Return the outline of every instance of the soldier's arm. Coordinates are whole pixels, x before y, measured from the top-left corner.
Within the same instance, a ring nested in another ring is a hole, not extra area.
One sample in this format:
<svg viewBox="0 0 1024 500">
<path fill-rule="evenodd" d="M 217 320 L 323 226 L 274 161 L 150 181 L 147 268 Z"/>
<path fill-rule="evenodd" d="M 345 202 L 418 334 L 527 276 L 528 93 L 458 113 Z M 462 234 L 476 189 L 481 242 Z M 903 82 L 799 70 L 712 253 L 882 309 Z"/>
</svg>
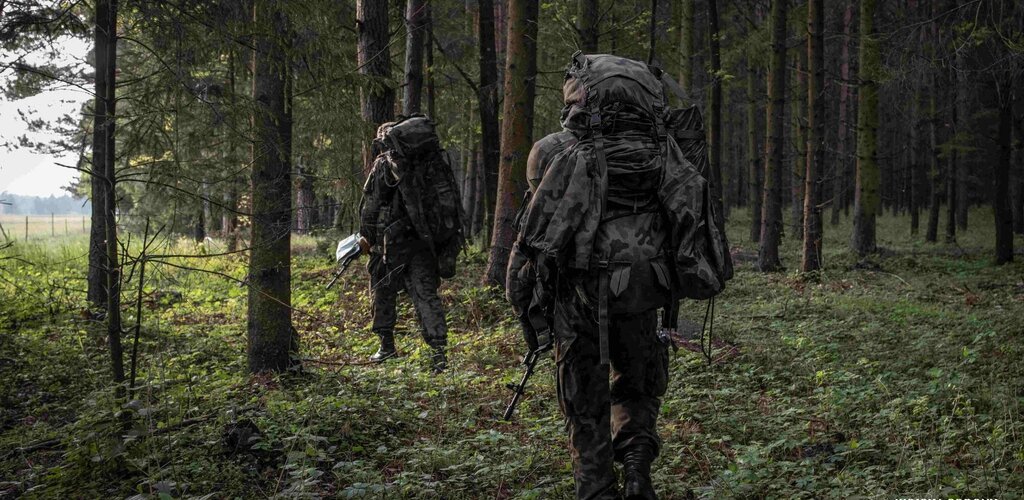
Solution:
<svg viewBox="0 0 1024 500">
<path fill-rule="evenodd" d="M 360 233 L 372 247 L 378 243 L 377 227 L 378 217 L 380 212 L 382 200 L 378 187 L 378 182 L 379 162 L 375 162 L 368 176 L 363 188 L 363 195 L 360 204 Z"/>
</svg>

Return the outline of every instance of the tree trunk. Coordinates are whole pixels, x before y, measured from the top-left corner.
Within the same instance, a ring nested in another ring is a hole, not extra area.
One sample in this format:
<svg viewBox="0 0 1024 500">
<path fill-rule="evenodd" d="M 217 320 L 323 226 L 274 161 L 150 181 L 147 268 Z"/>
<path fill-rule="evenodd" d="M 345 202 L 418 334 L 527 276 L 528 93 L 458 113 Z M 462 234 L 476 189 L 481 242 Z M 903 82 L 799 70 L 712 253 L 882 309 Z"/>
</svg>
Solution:
<svg viewBox="0 0 1024 500">
<path fill-rule="evenodd" d="M 223 196 L 223 208 L 222 235 L 226 241 L 228 252 L 233 252 L 237 250 L 238 242 L 238 216 L 237 212 L 238 204 L 238 187 L 241 181 L 237 177 L 237 166 L 242 163 L 240 156 L 237 151 L 237 143 L 226 129 L 225 134 L 227 138 L 226 145 L 225 162 L 228 166 L 229 177 L 226 181 Z M 235 50 L 231 48 L 228 52 L 228 97 L 231 108 L 236 109 L 236 55 Z"/>
<path fill-rule="evenodd" d="M 695 56 L 694 34 L 695 4 L 696 0 L 680 0 L 682 10 L 680 32 L 680 42 L 681 52 L 680 63 L 679 82 L 683 88 L 689 92 L 692 92 L 693 83 L 693 71 Z"/>
<path fill-rule="evenodd" d="M 1020 118 L 1016 124 L 1017 143 L 1018 145 L 1016 159 L 1017 164 L 1016 197 L 1015 204 L 1014 233 L 1024 235 L 1024 118 Z M 1024 117 L 1024 110 L 1014 113 L 1019 117 Z M 1018 82 L 1024 82 L 1024 77 L 1018 76 Z M 1024 95 L 1024 89 L 1019 88 L 1018 92 L 1023 92 L 1019 95 Z M 1022 102 L 1023 100 L 1019 100 L 1016 102 Z"/>
<path fill-rule="evenodd" d="M 587 54 L 594 54 L 598 52 L 599 40 L 599 0 L 579 0 L 578 2 L 579 20 L 580 18 L 578 30 L 580 50 Z"/>
<path fill-rule="evenodd" d="M 946 180 L 947 225 L 946 223 L 945 242 L 950 244 L 956 242 L 956 215 L 958 204 L 957 199 L 958 195 L 957 186 L 958 177 L 957 164 L 957 150 L 952 148 L 947 165 Z M 953 106 L 952 113 L 952 123 L 957 123 L 958 117 L 958 106 Z M 953 89 L 953 102 L 956 102 L 958 90 L 954 84 Z"/>
<path fill-rule="evenodd" d="M 253 120 L 255 138 L 252 148 L 252 236 L 248 280 L 248 360 L 250 372 L 282 371 L 292 366 L 291 355 L 298 348 L 291 320 L 290 282 L 291 276 L 290 248 L 291 196 L 291 134 L 292 130 L 290 66 L 286 56 L 286 40 L 290 35 L 285 17 L 273 0 L 256 0 L 254 7 L 254 25 L 261 27 L 254 38 L 253 79 L 253 100 L 255 104 Z"/>
<path fill-rule="evenodd" d="M 854 251 L 862 258 L 876 251 L 876 218 L 880 208 L 880 170 L 877 162 L 878 94 L 878 80 L 881 63 L 879 48 L 874 29 L 874 17 L 876 9 L 876 0 L 861 0 L 860 23 L 859 35 L 860 39 L 858 78 L 859 83 L 858 96 L 857 151 L 856 184 L 854 206 L 854 227 L 851 244 Z"/>
<path fill-rule="evenodd" d="M 807 141 L 804 106 L 809 104 L 807 79 L 805 69 L 808 65 L 807 42 L 805 42 L 805 50 L 797 50 L 795 75 L 797 83 L 793 97 L 792 113 L 791 120 L 793 127 L 794 138 L 793 142 L 795 151 L 791 175 L 790 196 L 791 228 L 790 237 L 797 240 L 803 240 L 805 188 L 805 176 L 807 168 Z"/>
<path fill-rule="evenodd" d="M 498 172 L 501 154 L 500 138 L 502 130 L 498 118 L 498 93 L 499 87 L 497 70 L 495 8 L 493 0 L 479 0 L 479 15 L 478 26 L 480 59 L 479 63 L 480 81 L 478 101 L 481 123 L 481 148 L 482 160 L 480 177 L 486 187 L 479 195 L 485 199 L 489 198 L 489 194 L 497 191 Z M 490 222 L 485 209 L 483 225 Z"/>
<path fill-rule="evenodd" d="M 295 209 L 296 217 L 295 229 L 298 234 L 307 234 L 312 227 L 312 212 L 315 205 L 312 181 L 307 173 L 305 166 L 301 165 L 296 170 L 297 176 L 296 205 Z"/>
<path fill-rule="evenodd" d="M 936 107 L 936 94 L 938 90 L 938 78 L 933 74 L 931 78 L 931 86 L 929 98 L 928 126 L 929 142 L 929 177 L 931 184 L 931 190 L 928 225 L 926 232 L 926 242 L 937 243 L 937 236 L 942 198 L 942 178 L 939 165 L 939 154 L 937 138 L 937 123 L 938 119 Z"/>
<path fill-rule="evenodd" d="M 995 95 L 999 96 L 999 117 L 998 132 L 999 154 L 995 167 L 993 179 L 993 188 L 994 192 L 993 207 L 995 218 L 995 242 L 996 264 L 1002 265 L 1013 261 L 1013 217 L 1009 192 L 1011 163 L 1013 147 L 1012 131 L 1013 127 L 1013 101 L 1012 76 L 1003 76 L 1003 81 L 996 84 L 1003 86 L 1002 92 L 996 90 Z"/>
<path fill-rule="evenodd" d="M 670 0 L 651 0 L 651 4 L 649 34 L 650 39 L 649 44 L 648 63 L 665 69 L 665 62 L 672 59 L 665 57 L 670 49 L 668 35 L 668 28 L 671 22 L 671 5 Z"/>
<path fill-rule="evenodd" d="M 783 221 L 782 213 L 783 156 L 785 145 L 785 132 L 784 113 L 787 70 L 786 66 L 787 6 L 788 0 L 773 0 L 771 15 L 771 39 L 772 53 L 768 84 L 769 101 L 767 115 L 768 119 L 767 130 L 770 137 L 766 146 L 767 160 L 765 172 L 763 213 L 762 217 L 761 240 L 758 259 L 758 267 L 763 273 L 782 269 L 779 252 Z"/>
<path fill-rule="evenodd" d="M 402 112 L 405 116 L 421 112 L 421 101 L 423 82 L 424 35 L 426 18 L 425 13 L 425 0 L 407 0 L 405 16 L 406 36 L 405 65 L 405 83 L 403 95 Z"/>
<path fill-rule="evenodd" d="M 93 279 L 101 280 L 102 294 L 94 297 L 103 301 L 93 303 L 106 305 L 107 338 L 109 346 L 113 380 L 117 387 L 115 394 L 120 399 L 126 394 L 122 385 L 125 380 L 121 339 L 122 327 L 120 297 L 121 270 L 116 223 L 115 131 L 117 36 L 117 25 L 118 5 L 117 0 L 98 0 L 96 4 L 94 37 L 95 47 L 96 91 L 92 164 L 93 179 L 99 179 L 101 186 L 98 199 L 94 191 L 94 215 L 96 205 L 100 205 L 100 217 L 93 220 L 93 225 L 102 229 L 102 238 L 98 243 L 102 252 L 99 257 L 100 263 L 96 269 L 98 277 L 90 270 L 90 292 L 93 286 Z"/>
<path fill-rule="evenodd" d="M 803 206 L 804 217 L 803 224 L 803 242 L 801 270 L 807 272 L 821 268 L 822 232 L 822 220 L 820 203 L 823 187 L 820 179 L 824 168 L 824 84 L 824 0 L 808 0 L 808 17 L 807 59 L 808 65 L 807 106 L 808 111 L 805 184 Z"/>
<path fill-rule="evenodd" d="M 955 51 L 956 77 L 956 92 L 955 101 L 956 117 L 953 124 L 957 143 L 971 140 L 970 119 L 971 115 L 968 105 L 968 93 L 974 85 L 968 78 L 967 69 L 970 64 L 970 44 L 966 42 L 965 46 Z M 967 162 L 967 155 L 954 155 L 956 182 L 956 224 L 958 229 L 962 231 L 968 229 L 969 191 L 968 175 L 970 167 Z M 961 0 L 956 3 L 958 9 L 965 6 L 965 2 Z M 957 145 L 967 146 L 965 143 Z"/>
<path fill-rule="evenodd" d="M 436 93 L 434 73 L 434 27 L 431 4 L 427 3 L 425 7 L 426 40 L 424 46 L 426 61 L 425 77 L 426 79 L 426 91 L 427 115 L 433 119 L 436 117 Z"/>
<path fill-rule="evenodd" d="M 846 204 L 846 179 L 848 168 L 847 148 L 850 126 L 849 113 L 848 113 L 850 93 L 848 84 L 850 77 L 850 63 L 849 46 L 852 35 L 853 13 L 853 5 L 849 4 L 845 9 L 842 20 L 843 30 L 842 44 L 840 58 L 840 70 L 838 124 L 838 136 L 833 176 L 833 194 L 831 214 L 831 223 L 834 227 L 840 223 L 840 211 Z"/>
<path fill-rule="evenodd" d="M 708 0 L 708 33 L 710 44 L 710 59 L 712 76 L 708 136 L 708 150 L 712 199 L 718 226 L 724 229 L 723 184 L 723 174 L 721 169 L 722 133 L 722 82 L 719 74 L 721 67 L 718 22 L 717 0 Z"/>
<path fill-rule="evenodd" d="M 928 102 L 928 107 L 929 177 L 931 190 L 928 225 L 925 238 L 927 242 L 937 243 L 937 236 L 940 214 L 940 207 L 942 199 L 942 182 L 939 164 L 939 153 L 937 135 L 938 122 L 937 105 L 937 97 L 940 90 L 938 72 L 932 67 L 929 80 L 930 84 Z M 935 9 L 934 3 L 930 1 L 928 15 L 933 20 L 928 27 L 927 42 L 929 57 L 934 58 L 939 40 L 938 20 L 934 17 Z"/>
<path fill-rule="evenodd" d="M 921 190 L 919 157 L 918 152 L 919 145 L 918 128 L 920 124 L 919 115 L 920 91 L 919 85 L 916 81 L 912 84 L 914 88 L 911 105 L 910 135 L 910 142 L 908 147 L 910 176 L 909 185 L 909 207 L 911 218 L 911 235 L 917 235 L 919 231 L 920 220 L 919 219 Z"/>
<path fill-rule="evenodd" d="M 490 255 L 484 282 L 503 287 L 509 254 L 515 235 L 515 231 L 512 224 L 526 186 L 525 170 L 527 158 L 532 145 L 532 135 L 537 68 L 537 44 L 539 0 L 509 0 L 508 49 L 504 88 L 504 107 L 503 112 L 506 122 L 502 129 L 501 158 Z"/>
<path fill-rule="evenodd" d="M 95 49 L 94 62 L 95 73 L 94 88 L 95 93 L 90 182 L 92 194 L 89 254 L 89 267 L 87 275 L 87 300 L 98 309 L 106 306 L 108 301 L 108 272 L 112 272 L 110 265 L 112 261 L 108 260 L 107 245 L 107 200 L 114 197 L 106 195 L 116 179 L 106 177 L 108 173 L 114 171 L 116 83 L 116 34 L 117 0 L 98 0 L 96 4 L 94 38 Z M 123 381 L 123 368 L 120 362 L 115 361 L 114 375 L 117 382 Z M 112 356 L 115 346 L 120 358 L 120 333 L 111 342 Z"/>
<path fill-rule="evenodd" d="M 760 243 L 762 222 L 763 181 L 763 169 L 761 165 L 761 148 L 758 142 L 759 135 L 758 118 L 758 106 L 759 96 L 757 92 L 757 71 L 748 60 L 747 67 L 747 92 L 748 100 L 746 121 L 747 131 L 748 179 L 749 184 L 748 191 L 750 212 L 751 216 L 750 239 L 752 243 Z"/>
<path fill-rule="evenodd" d="M 379 125 L 393 119 L 395 91 L 389 86 L 390 70 L 390 60 L 388 18 L 388 2 L 377 0 L 357 0 L 356 8 L 358 39 L 357 46 L 357 62 L 359 74 L 364 75 L 363 83 L 360 89 L 361 118 L 366 125 L 366 134 L 362 146 L 363 174 L 368 174 L 374 160 L 371 156 L 370 143 Z"/>
</svg>

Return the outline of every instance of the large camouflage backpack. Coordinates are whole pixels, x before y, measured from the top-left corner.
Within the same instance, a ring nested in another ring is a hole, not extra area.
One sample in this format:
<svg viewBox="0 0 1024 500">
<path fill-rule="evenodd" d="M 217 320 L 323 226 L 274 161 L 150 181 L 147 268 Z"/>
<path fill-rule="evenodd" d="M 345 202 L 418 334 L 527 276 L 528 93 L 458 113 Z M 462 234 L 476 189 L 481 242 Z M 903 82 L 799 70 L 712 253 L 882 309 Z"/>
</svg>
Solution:
<svg viewBox="0 0 1024 500">
<path fill-rule="evenodd" d="M 714 221 L 707 182 L 683 154 L 666 125 L 666 104 L 660 76 L 643 63 L 608 55 L 575 54 L 568 70 L 564 87 L 563 126 L 579 137 L 579 142 L 556 157 L 545 172 L 525 214 L 509 266 L 509 299 L 522 307 L 530 285 L 521 278 L 534 274 L 540 282 L 553 276 L 565 276 L 597 310 L 601 329 L 605 330 L 606 314 L 636 312 L 662 307 L 681 297 L 707 298 L 721 291 L 732 272 L 724 237 Z"/>
<path fill-rule="evenodd" d="M 460 193 L 450 166 L 438 139 L 435 124 L 428 118 L 418 113 L 395 122 L 379 131 L 378 138 L 385 152 L 384 157 L 392 176 L 398 181 L 398 191 L 413 228 L 419 237 L 428 244 L 437 258 L 441 277 L 448 278 L 454 276 L 456 259 L 465 242 L 462 224 L 463 218 Z"/>
</svg>

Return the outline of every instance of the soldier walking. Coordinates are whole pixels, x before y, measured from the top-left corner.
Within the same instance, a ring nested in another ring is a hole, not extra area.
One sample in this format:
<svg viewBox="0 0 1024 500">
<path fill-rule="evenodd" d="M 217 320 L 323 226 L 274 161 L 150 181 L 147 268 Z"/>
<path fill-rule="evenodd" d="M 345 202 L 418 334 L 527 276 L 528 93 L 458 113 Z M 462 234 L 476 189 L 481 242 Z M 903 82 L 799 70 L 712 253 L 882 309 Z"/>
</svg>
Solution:
<svg viewBox="0 0 1024 500">
<path fill-rule="evenodd" d="M 706 181 L 684 155 L 664 124 L 667 110 L 661 73 L 643 63 L 609 55 L 576 54 L 566 74 L 562 125 L 566 130 L 537 141 L 527 166 L 532 198 L 518 221 L 519 233 L 510 258 L 506 291 L 521 320 L 530 350 L 542 350 L 546 338 L 553 337 L 558 399 L 567 424 L 577 498 L 584 499 L 657 499 L 651 480 L 651 467 L 662 445 L 656 429 L 661 400 L 667 388 L 669 331 L 674 328 L 678 298 L 718 294 L 731 272 L 721 269 L 728 257 L 712 224 Z M 622 463 L 624 480 L 620 490 L 614 462 Z M 658 322 L 659 308 L 664 310 L 661 329 Z"/>
<path fill-rule="evenodd" d="M 373 317 L 372 331 L 380 338 L 380 348 L 369 359 L 374 362 L 382 362 L 397 355 L 394 336 L 397 294 L 403 290 L 407 292 L 415 308 L 423 339 L 432 348 L 430 367 L 437 374 L 447 367 L 447 328 L 444 309 L 438 293 L 441 278 L 454 276 L 455 258 L 463 244 L 459 195 L 436 135 L 434 124 L 426 117 L 415 115 L 406 119 L 381 125 L 373 146 L 377 155 L 364 187 L 360 210 L 360 233 L 369 252 L 368 270 L 371 278 Z"/>
</svg>

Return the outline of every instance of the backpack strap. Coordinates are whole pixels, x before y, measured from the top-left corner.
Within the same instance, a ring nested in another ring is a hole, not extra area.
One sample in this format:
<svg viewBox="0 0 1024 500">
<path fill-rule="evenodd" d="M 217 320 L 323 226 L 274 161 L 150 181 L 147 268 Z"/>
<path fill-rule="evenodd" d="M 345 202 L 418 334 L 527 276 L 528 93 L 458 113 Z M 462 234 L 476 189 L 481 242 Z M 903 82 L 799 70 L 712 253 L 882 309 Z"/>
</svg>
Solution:
<svg viewBox="0 0 1024 500">
<path fill-rule="evenodd" d="M 608 325 L 608 292 L 612 267 L 606 263 L 599 263 L 599 279 L 598 322 L 600 363 L 608 366 L 610 357 L 609 352 Z M 600 109 L 591 109 L 589 125 L 594 145 L 594 151 L 597 163 L 599 177 L 606 177 L 608 169 L 606 156 L 603 146 L 603 134 L 601 130 Z M 602 196 L 601 217 L 603 218 L 606 208 L 607 192 Z M 607 191 L 607 182 L 605 186 Z"/>
</svg>

